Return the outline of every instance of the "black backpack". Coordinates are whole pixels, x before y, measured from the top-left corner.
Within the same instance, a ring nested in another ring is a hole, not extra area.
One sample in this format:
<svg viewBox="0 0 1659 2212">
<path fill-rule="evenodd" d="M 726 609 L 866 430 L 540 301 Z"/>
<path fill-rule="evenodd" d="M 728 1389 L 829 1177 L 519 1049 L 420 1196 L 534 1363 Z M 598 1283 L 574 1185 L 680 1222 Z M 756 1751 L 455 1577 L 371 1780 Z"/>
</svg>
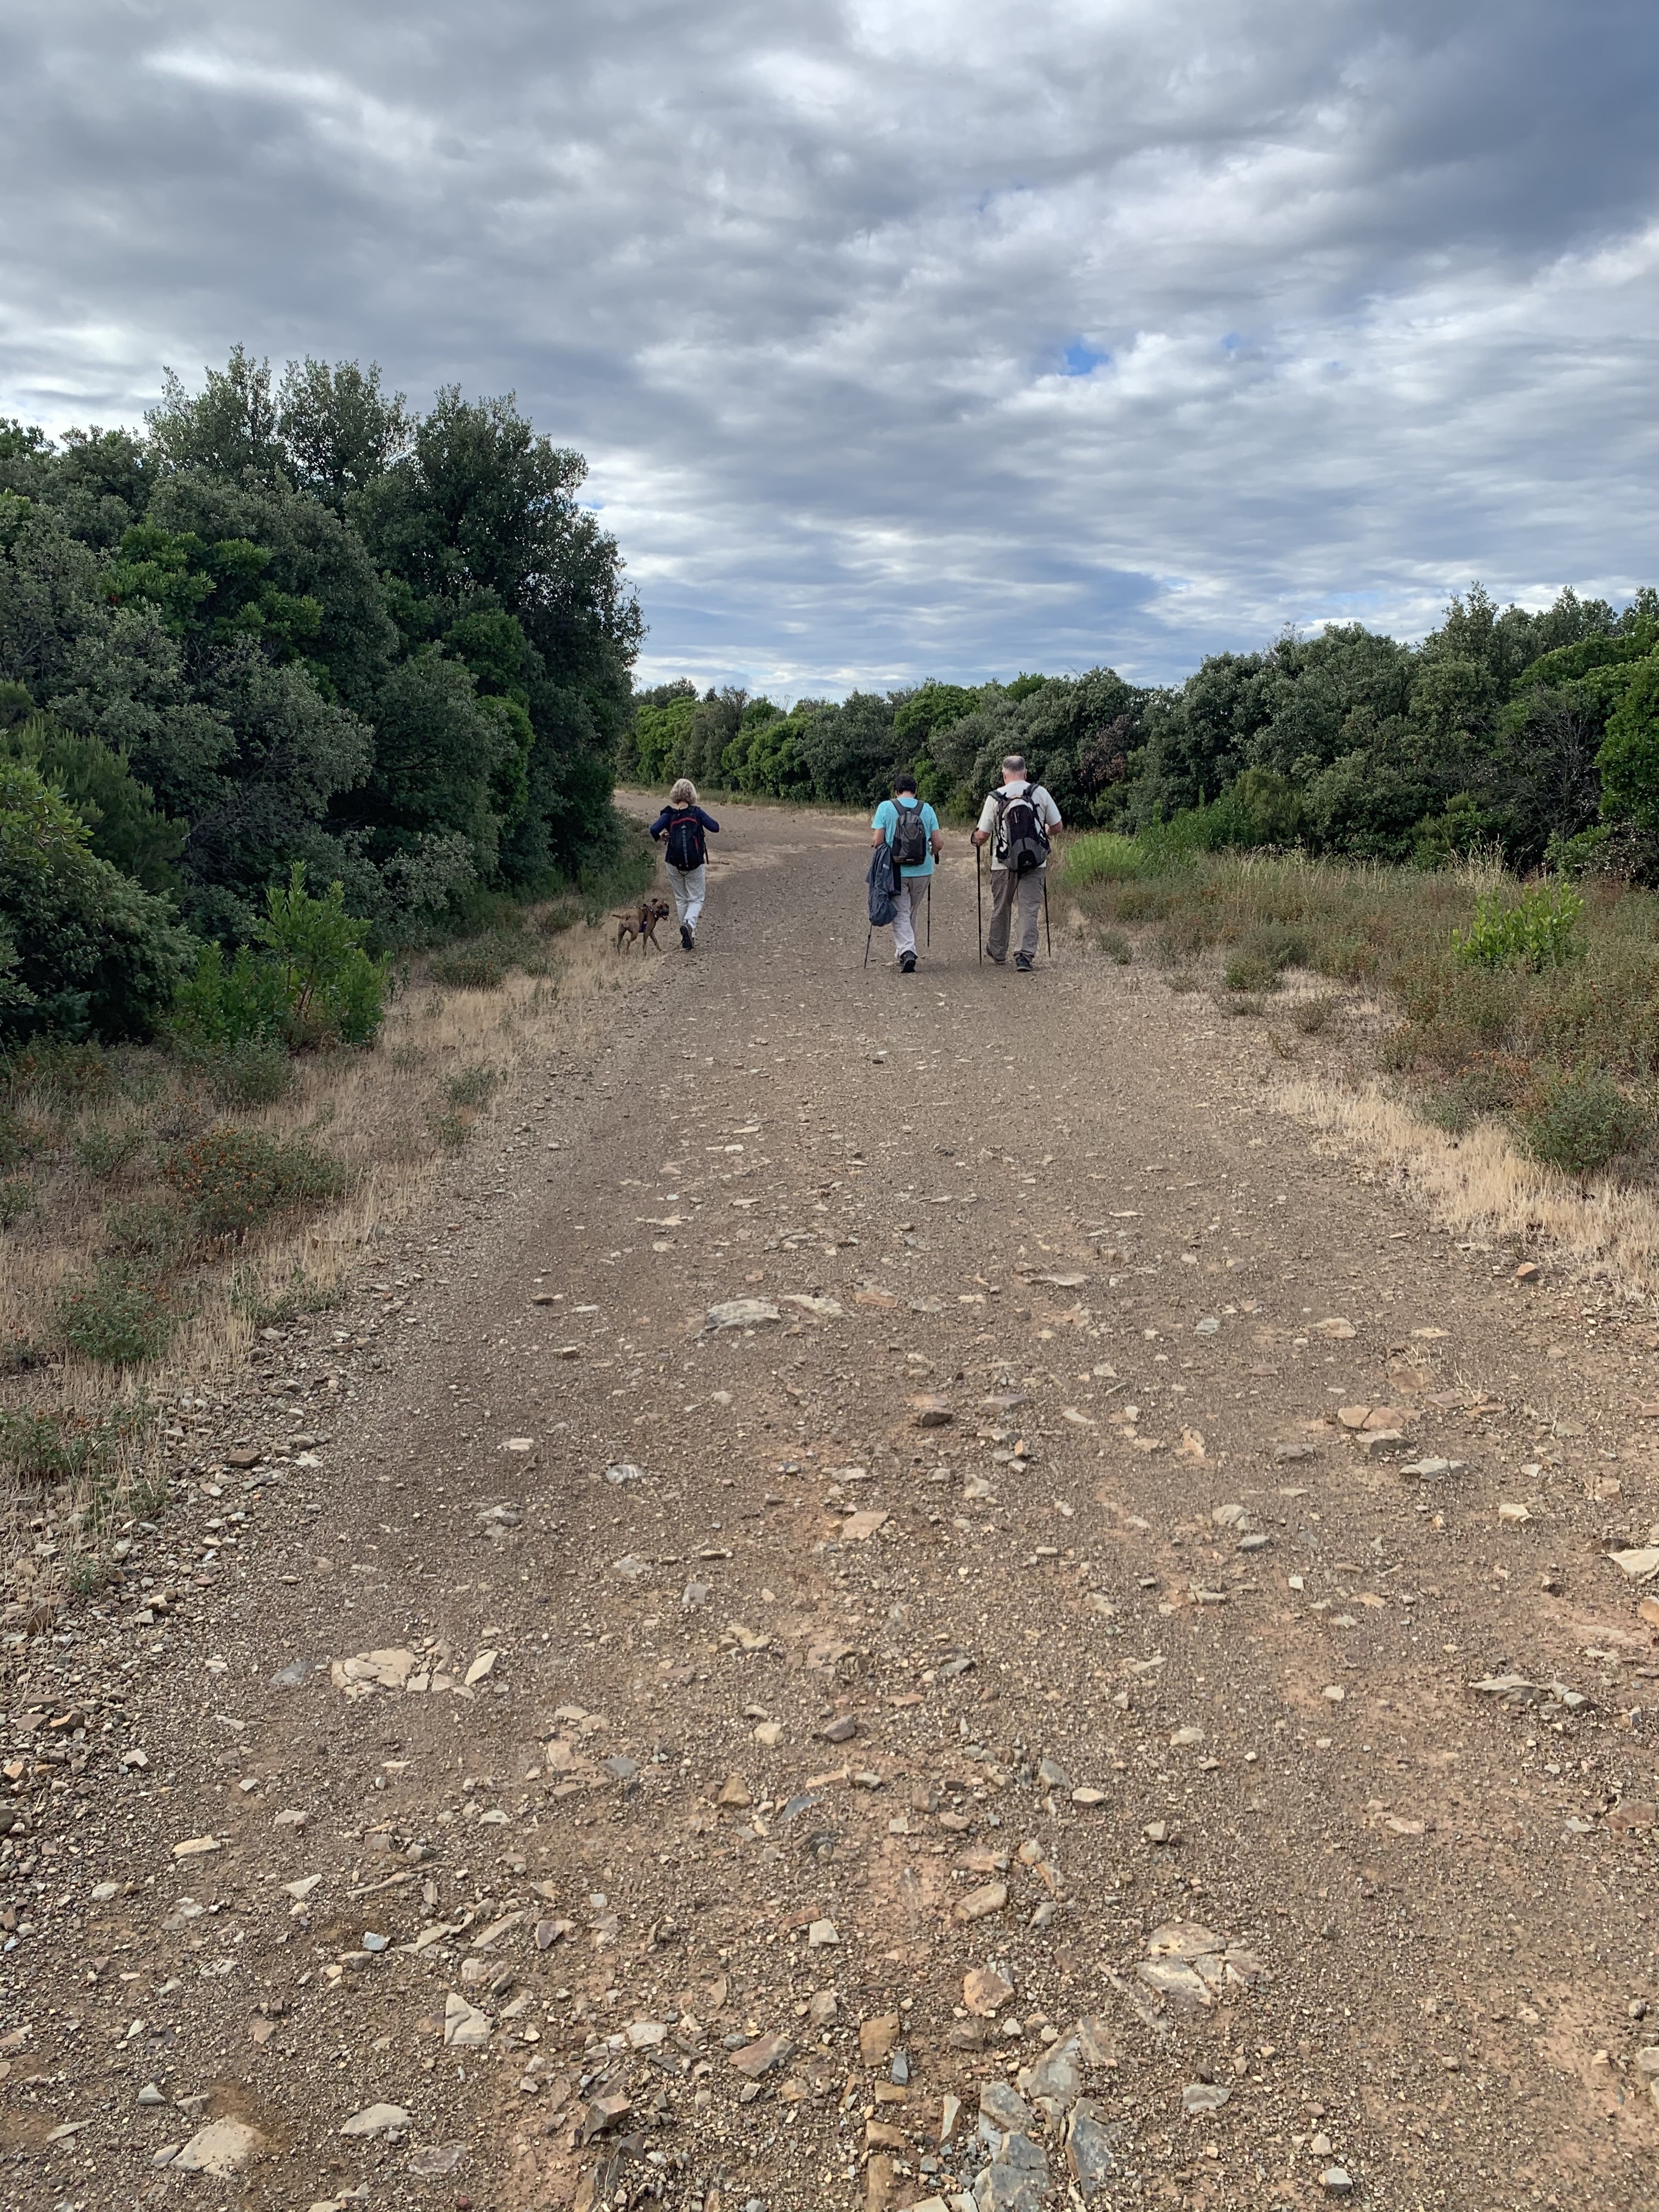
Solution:
<svg viewBox="0 0 1659 2212">
<path fill-rule="evenodd" d="M 1050 842 L 1030 796 L 1034 787 L 1030 785 L 1018 795 L 998 793 L 998 820 L 993 851 L 1010 872 L 1018 877 L 1046 865 L 1050 854 Z"/>
<path fill-rule="evenodd" d="M 684 811 L 672 815 L 666 831 L 665 855 L 667 865 L 681 872 L 689 872 L 704 864 L 707 855 L 706 842 L 702 828 L 694 811 Z"/>
<path fill-rule="evenodd" d="M 902 868 L 916 867 L 924 864 L 927 850 L 927 839 L 920 802 L 907 806 L 896 801 L 896 823 L 889 841 L 896 864 Z"/>
</svg>

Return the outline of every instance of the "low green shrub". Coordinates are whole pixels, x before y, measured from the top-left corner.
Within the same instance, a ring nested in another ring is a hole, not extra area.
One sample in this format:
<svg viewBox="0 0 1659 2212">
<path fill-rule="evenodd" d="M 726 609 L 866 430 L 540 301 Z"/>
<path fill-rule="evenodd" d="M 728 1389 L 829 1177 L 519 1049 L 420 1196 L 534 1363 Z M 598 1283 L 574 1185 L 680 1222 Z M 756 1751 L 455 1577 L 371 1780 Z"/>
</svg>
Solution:
<svg viewBox="0 0 1659 2212">
<path fill-rule="evenodd" d="M 77 1166 L 87 1175 L 99 1180 L 114 1179 L 131 1165 L 147 1134 L 143 1121 L 133 1115 L 112 1120 L 96 1120 L 87 1122 L 71 1138 L 70 1151 Z"/>
<path fill-rule="evenodd" d="M 430 963 L 432 980 L 444 988 L 486 990 L 500 988 L 505 982 L 509 965 L 497 948 L 487 945 L 457 947 L 436 956 Z"/>
<path fill-rule="evenodd" d="M 1496 1053 L 1479 1055 L 1456 1072 L 1447 1083 L 1429 1093 L 1421 1108 L 1426 1119 L 1451 1133 L 1462 1134 L 1480 1120 L 1508 1115 L 1534 1085 L 1534 1073 L 1529 1063 L 1517 1056 Z"/>
<path fill-rule="evenodd" d="M 288 1003 L 282 974 L 274 963 L 260 957 L 248 945 L 239 948 L 228 963 L 216 942 L 202 947 L 191 974 L 178 987 L 170 1020 L 174 1034 L 205 1052 L 228 1053 L 251 1047 L 281 1046 L 287 1036 Z"/>
<path fill-rule="evenodd" d="M 168 1270 L 182 1263 L 199 1239 L 194 1220 L 175 1201 L 164 1199 L 140 1199 L 112 1210 L 106 1218 L 103 1237 L 109 1250 L 125 1261 L 148 1263 L 155 1269 Z"/>
<path fill-rule="evenodd" d="M 162 1175 L 191 1211 L 203 1235 L 219 1238 L 244 1233 L 279 1212 L 319 1207 L 339 1195 L 347 1180 L 341 1164 L 302 1138 L 278 1141 L 261 1131 L 222 1125 L 173 1146 L 162 1156 Z"/>
<path fill-rule="evenodd" d="M 90 1276 L 72 1279 L 58 1296 L 56 1318 L 64 1342 L 71 1350 L 102 1364 L 128 1365 L 155 1356 L 164 1348 L 173 1330 L 174 1318 L 151 1275 L 118 1264 L 104 1264 Z"/>
<path fill-rule="evenodd" d="M 501 1070 L 485 1064 L 478 1064 L 459 1071 L 448 1079 L 445 1085 L 446 1094 L 451 1104 L 459 1107 L 478 1107 L 486 1103 L 504 1079 Z"/>
<path fill-rule="evenodd" d="M 1511 901 L 1500 890 L 1486 892 L 1478 900 L 1474 918 L 1466 931 L 1451 933 L 1455 957 L 1467 964 L 1493 969 L 1517 966 L 1537 973 L 1580 956 L 1583 948 L 1576 933 L 1584 910 L 1584 900 L 1577 891 L 1559 884 L 1529 886 Z"/>
<path fill-rule="evenodd" d="M 1323 994 L 1299 1000 L 1290 1011 L 1291 1024 L 1302 1035 L 1311 1036 L 1321 1034 L 1328 1028 L 1338 1012 L 1340 1001 L 1334 994 Z"/>
<path fill-rule="evenodd" d="M 55 1483 L 89 1474 L 94 1478 L 88 1516 L 95 1526 L 103 1520 L 116 1492 L 106 1472 L 113 1447 L 150 1426 L 154 1414 L 142 1395 L 126 1399 L 97 1419 L 70 1409 L 10 1412 L 0 1410 L 0 1469 L 11 1475 Z M 143 1510 L 137 1493 L 128 1495 L 128 1510 Z M 152 1492 L 151 1502 L 161 1502 Z"/>
<path fill-rule="evenodd" d="M 1567 1173 L 1581 1176 L 1601 1170 L 1641 1144 L 1651 1127 L 1649 1115 L 1605 1073 L 1590 1068 L 1548 1072 L 1522 1100 L 1516 1117 L 1521 1134 L 1533 1158 Z"/>
<path fill-rule="evenodd" d="M 285 884 L 269 887 L 264 915 L 255 927 L 256 945 L 240 947 L 228 964 L 218 945 L 205 945 L 173 997 L 169 1024 L 175 1036 L 198 1048 L 230 1051 L 256 1046 L 304 1048 L 332 1039 L 354 1046 L 371 1043 L 383 1020 L 389 964 L 372 959 L 363 948 L 369 925 L 345 913 L 342 884 L 336 881 L 320 899 L 306 890 L 306 866 L 296 861 Z"/>
<path fill-rule="evenodd" d="M 37 1158 L 50 1146 L 51 1135 L 45 1124 L 37 1118 L 0 1104 L 0 1172 L 9 1172 L 25 1162 Z"/>
<path fill-rule="evenodd" d="M 1115 964 L 1123 965 L 1130 964 L 1133 956 L 1131 942 L 1122 931 L 1111 928 L 1103 928 L 1097 933 L 1096 944 L 1098 950 Z"/>
<path fill-rule="evenodd" d="M 295 861 L 287 886 L 272 885 L 267 893 L 265 915 L 254 932 L 281 973 L 288 1012 L 289 1042 L 295 1045 L 313 1044 L 331 1036 L 349 1046 L 371 1043 L 383 1020 L 388 964 L 371 959 L 363 948 L 370 925 L 345 913 L 342 883 L 336 880 L 320 899 L 307 893 L 306 864 Z"/>
<path fill-rule="evenodd" d="M 21 1223 L 38 1211 L 39 1200 L 34 1184 L 28 1177 L 15 1175 L 0 1181 L 0 1229 L 9 1229 Z"/>
<path fill-rule="evenodd" d="M 13 1475 L 47 1481 L 63 1481 L 82 1474 L 100 1456 L 105 1439 L 103 1430 L 83 1417 L 66 1413 L 0 1412 L 0 1467 Z"/>
<path fill-rule="evenodd" d="M 1138 840 L 1113 832 L 1099 832 L 1076 838 L 1067 846 L 1060 879 L 1067 888 L 1081 888 L 1099 883 L 1135 881 L 1159 872 L 1158 864 Z"/>
<path fill-rule="evenodd" d="M 119 1057 L 96 1042 L 40 1039 L 15 1053 L 6 1063 L 7 1083 L 15 1092 L 27 1089 L 59 1107 L 83 1107 L 112 1098 L 122 1086 Z"/>
<path fill-rule="evenodd" d="M 324 1285 L 314 1280 L 296 1263 L 283 1290 L 273 1292 L 246 1279 L 236 1283 L 233 1302 L 244 1312 L 255 1329 L 281 1326 L 302 1316 L 333 1310 L 343 1303 L 348 1294 L 345 1284 Z"/>
<path fill-rule="evenodd" d="M 445 1150 L 459 1150 L 469 1140 L 474 1122 L 469 1113 L 458 1109 L 430 1115 L 428 1121 L 435 1140 Z"/>
<path fill-rule="evenodd" d="M 290 1058 L 280 1044 L 250 1038 L 204 1057 L 201 1068 L 215 1103 L 223 1107 L 270 1105 L 279 1101 L 292 1087 L 295 1076 Z"/>
</svg>

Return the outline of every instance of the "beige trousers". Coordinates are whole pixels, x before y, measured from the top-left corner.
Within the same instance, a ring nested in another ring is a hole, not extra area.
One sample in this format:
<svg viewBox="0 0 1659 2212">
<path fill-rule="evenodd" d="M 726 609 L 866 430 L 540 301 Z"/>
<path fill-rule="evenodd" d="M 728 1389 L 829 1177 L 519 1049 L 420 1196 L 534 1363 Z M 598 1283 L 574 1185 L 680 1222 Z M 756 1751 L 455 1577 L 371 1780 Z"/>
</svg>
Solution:
<svg viewBox="0 0 1659 2212">
<path fill-rule="evenodd" d="M 1015 951 L 1034 957 L 1038 948 L 1046 869 L 1039 867 L 1018 877 L 1004 867 L 991 869 L 992 914 L 987 939 L 986 951 L 994 961 L 1003 962 L 1008 952 L 1012 923 L 1018 910 L 1018 932 Z"/>
</svg>

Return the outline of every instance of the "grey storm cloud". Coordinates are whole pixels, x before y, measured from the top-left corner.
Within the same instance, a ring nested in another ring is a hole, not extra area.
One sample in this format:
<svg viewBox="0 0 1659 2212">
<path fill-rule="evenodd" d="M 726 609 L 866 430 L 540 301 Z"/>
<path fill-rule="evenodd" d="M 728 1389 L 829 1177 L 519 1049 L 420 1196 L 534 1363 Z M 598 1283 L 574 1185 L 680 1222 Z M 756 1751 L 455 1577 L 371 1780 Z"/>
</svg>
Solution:
<svg viewBox="0 0 1659 2212">
<path fill-rule="evenodd" d="M 0 406 L 46 424 L 137 419 L 169 362 L 189 379 L 240 339 L 260 355 L 374 358 L 416 400 L 441 382 L 517 393 L 538 425 L 589 455 L 591 494 L 621 541 L 651 627 L 642 672 L 741 678 L 784 694 L 1109 661 L 1144 681 L 1182 673 L 1204 650 L 1264 642 L 1285 624 L 1357 618 L 1413 635 L 1470 578 L 1536 605 L 1567 582 L 1618 599 L 1652 580 L 1659 288 L 1659 16 L 1625 0 L 1204 0 L 1015 5 L 1006 0 L 568 4 L 293 0 L 246 12 L 188 0 L 13 0 L 0 19 L 6 222 L 0 237 Z"/>
</svg>

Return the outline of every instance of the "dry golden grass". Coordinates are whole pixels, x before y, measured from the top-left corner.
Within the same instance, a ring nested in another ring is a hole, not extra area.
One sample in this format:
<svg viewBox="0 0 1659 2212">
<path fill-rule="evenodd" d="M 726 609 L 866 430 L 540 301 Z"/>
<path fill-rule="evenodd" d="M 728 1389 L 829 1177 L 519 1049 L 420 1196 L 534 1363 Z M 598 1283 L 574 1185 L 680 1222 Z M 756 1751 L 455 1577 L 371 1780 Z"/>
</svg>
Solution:
<svg viewBox="0 0 1659 2212">
<path fill-rule="evenodd" d="M 1648 1194 L 1602 1178 L 1586 1185 L 1528 1158 L 1496 1121 L 1479 1121 L 1456 1139 L 1444 1134 L 1374 1084 L 1350 1089 L 1306 1079 L 1286 1081 L 1276 1094 L 1283 1110 L 1316 1134 L 1321 1150 L 1356 1160 L 1400 1182 L 1446 1226 L 1522 1253 L 1550 1255 L 1586 1276 L 1601 1277 L 1629 1293 L 1650 1295 L 1659 1289 L 1659 1204 Z"/>
<path fill-rule="evenodd" d="M 13 1109 L 41 1126 L 37 1157 L 20 1168 L 35 1189 L 35 1212 L 0 1231 L 0 1349 L 33 1344 L 48 1355 L 44 1363 L 0 1375 L 0 1414 L 41 1417 L 70 1438 L 102 1431 L 98 1468 L 67 1476 L 25 1472 L 28 1457 L 0 1437 L 0 1562 L 8 1562 L 7 1625 L 39 1621 L 67 1577 L 88 1573 L 101 1525 L 157 1498 L 167 1418 L 186 1400 L 216 1406 L 234 1388 L 258 1328 L 285 1311 L 316 1310 L 337 1301 L 379 1234 L 425 1208 L 441 1174 L 479 1122 L 514 1111 L 514 1075 L 527 1060 L 590 1045 L 618 994 L 651 985 L 665 957 L 618 955 L 605 926 L 569 928 L 551 940 L 552 973 L 513 974 L 495 989 L 441 989 L 417 973 L 392 1005 L 375 1048 L 305 1055 L 293 1063 L 293 1085 L 276 1103 L 255 1109 L 217 1105 L 201 1079 L 157 1052 L 124 1056 L 125 1095 L 77 1105 L 44 1088 L 13 1095 Z M 111 1210 L 162 1194 L 156 1152 L 169 1139 L 230 1122 L 280 1140 L 307 1137 L 347 1170 L 344 1195 L 307 1218 L 291 1214 L 188 1264 L 180 1324 L 160 1357 L 118 1369 L 66 1352 L 51 1319 L 65 1283 L 97 1265 Z M 100 1174 L 85 1164 L 86 1139 L 130 1120 L 134 1146 L 125 1165 Z M 497 1078 L 487 1104 L 455 1106 L 447 1088 L 453 1079 L 483 1068 Z M 55 1560 L 35 1560 L 30 1524 L 49 1509 L 59 1548 Z"/>
</svg>

